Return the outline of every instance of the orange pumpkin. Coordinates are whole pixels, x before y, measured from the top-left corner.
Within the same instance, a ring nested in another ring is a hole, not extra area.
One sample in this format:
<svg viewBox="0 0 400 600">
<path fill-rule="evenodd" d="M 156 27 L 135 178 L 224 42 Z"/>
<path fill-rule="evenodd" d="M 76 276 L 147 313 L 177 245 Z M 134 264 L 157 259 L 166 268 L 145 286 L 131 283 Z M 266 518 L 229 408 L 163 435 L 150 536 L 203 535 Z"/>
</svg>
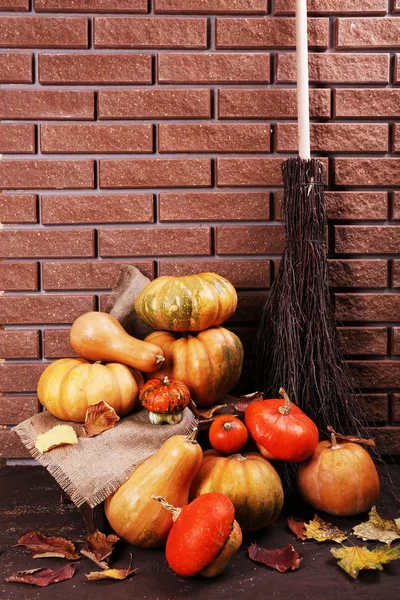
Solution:
<svg viewBox="0 0 400 600">
<path fill-rule="evenodd" d="M 166 375 L 163 380 L 157 379 L 150 379 L 141 389 L 139 398 L 142 404 L 149 412 L 149 420 L 154 424 L 159 424 L 166 423 L 175 424 L 180 422 L 182 418 L 182 412 L 189 403 L 190 399 L 190 392 L 187 386 L 182 382 L 178 380 L 169 380 Z"/>
<path fill-rule="evenodd" d="M 246 426 L 236 417 L 232 415 L 221 415 L 215 419 L 211 425 L 209 432 L 209 440 L 212 447 L 219 452 L 226 454 L 230 454 L 236 452 L 241 449 L 247 441 L 248 437 L 248 432 Z"/>
<path fill-rule="evenodd" d="M 92 363 L 80 358 L 65 358 L 57 360 L 48 366 L 40 377 L 37 390 L 39 401 L 53 415 L 63 420 L 78 422 L 84 422 L 88 406 L 103 401 L 107 402 L 120 417 L 140 406 L 139 399 L 139 389 L 145 383 L 142 374 L 138 371 L 118 363 L 108 363 L 104 365 L 100 363 Z"/>
<path fill-rule="evenodd" d="M 214 327 L 201 332 L 180 334 L 164 331 L 155 331 L 144 340 L 160 347 L 165 357 L 165 361 L 157 372 L 157 376 L 161 378 L 167 376 L 171 379 L 178 379 L 187 385 L 196 404 L 201 407 L 211 406 L 232 390 L 240 377 L 243 361 L 243 347 L 239 338 L 232 332 L 222 327 Z"/>
</svg>

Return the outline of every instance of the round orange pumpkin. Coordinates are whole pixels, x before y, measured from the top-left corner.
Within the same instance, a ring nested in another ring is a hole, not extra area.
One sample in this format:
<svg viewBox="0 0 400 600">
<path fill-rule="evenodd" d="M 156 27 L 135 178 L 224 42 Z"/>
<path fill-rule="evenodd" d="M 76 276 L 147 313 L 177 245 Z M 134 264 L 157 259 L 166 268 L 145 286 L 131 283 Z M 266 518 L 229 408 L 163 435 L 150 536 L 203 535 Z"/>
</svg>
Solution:
<svg viewBox="0 0 400 600">
<path fill-rule="evenodd" d="M 182 381 L 188 386 L 193 400 L 198 406 L 203 407 L 211 406 L 232 390 L 240 377 L 243 361 L 243 347 L 239 338 L 232 332 L 222 327 L 214 327 L 198 333 L 179 334 L 165 331 L 156 331 L 149 335 L 145 341 L 155 344 L 161 348 L 165 357 L 165 361 L 157 372 L 157 376 L 161 378 L 165 376 Z"/>
<path fill-rule="evenodd" d="M 213 450 L 208 450 L 204 452 L 202 464 L 192 483 L 189 497 L 193 498 L 209 492 L 218 492 L 227 496 L 232 502 L 235 508 L 235 517 L 243 531 L 254 531 L 271 524 L 277 519 L 282 509 L 284 497 L 282 485 L 279 475 L 271 464 L 258 453 L 236 454 L 226 457 L 219 454 Z"/>
<path fill-rule="evenodd" d="M 187 386 L 182 382 L 178 380 L 169 380 L 166 375 L 162 380 L 158 379 L 154 379 L 148 380 L 142 388 L 140 392 L 139 398 L 142 404 L 149 412 L 149 419 L 152 424 L 161 424 L 165 423 L 174 424 L 179 423 L 182 419 L 182 412 L 189 403 L 190 399 L 190 392 Z"/>
<path fill-rule="evenodd" d="M 145 383 L 142 374 L 138 371 L 118 363 L 92 363 L 80 358 L 64 358 L 54 362 L 47 367 L 40 377 L 37 390 L 39 401 L 53 415 L 63 420 L 78 422 L 84 422 L 88 406 L 103 401 L 107 402 L 120 417 L 140 406 L 139 399 L 139 389 Z"/>
<path fill-rule="evenodd" d="M 201 331 L 213 326 L 219 325 L 228 319 L 236 309 L 237 303 L 237 295 L 235 289 L 230 282 L 223 277 L 215 273 L 202 273 L 193 275 L 177 277 L 169 276 L 158 277 L 148 284 L 139 295 L 135 303 L 135 309 L 141 320 L 154 329 L 174 331 Z"/>
</svg>

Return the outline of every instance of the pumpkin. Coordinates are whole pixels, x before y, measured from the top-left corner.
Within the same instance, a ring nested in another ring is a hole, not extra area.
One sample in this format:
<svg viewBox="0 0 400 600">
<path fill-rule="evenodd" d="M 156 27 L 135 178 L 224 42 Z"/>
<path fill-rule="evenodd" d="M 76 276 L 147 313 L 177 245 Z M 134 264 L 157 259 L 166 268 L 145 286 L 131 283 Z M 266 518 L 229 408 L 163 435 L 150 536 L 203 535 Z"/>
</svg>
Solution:
<svg viewBox="0 0 400 600">
<path fill-rule="evenodd" d="M 235 511 L 231 501 L 224 495 L 217 493 L 208 493 L 194 500 L 188 505 L 181 508 L 176 508 L 165 502 L 162 497 L 155 497 L 165 508 L 173 514 L 173 524 L 166 543 L 166 559 L 172 570 L 179 575 L 189 577 L 199 575 L 210 577 L 216 576 L 224 570 L 230 559 L 240 546 L 242 542 L 242 535 L 240 527 L 235 519 Z"/>
<path fill-rule="evenodd" d="M 237 295 L 235 289 L 229 281 L 215 273 L 202 273 L 183 277 L 163 276 L 155 279 L 147 285 L 137 298 L 135 302 L 135 310 L 142 321 L 154 329 L 168 330 L 181 332 L 188 331 L 201 331 L 224 322 L 235 312 L 237 304 Z"/>
<path fill-rule="evenodd" d="M 270 399 L 252 402 L 245 410 L 245 423 L 256 443 L 262 445 L 274 458 L 291 462 L 301 462 L 310 456 L 315 450 L 319 436 L 317 426 L 303 411 L 291 402 L 285 391 L 281 387 L 280 392 L 284 399 Z"/>
<path fill-rule="evenodd" d="M 246 426 L 238 418 L 231 415 L 221 415 L 214 420 L 209 430 L 209 440 L 212 447 L 216 450 L 223 453 L 230 454 L 239 450 L 246 442 L 248 438 L 248 432 Z"/>
<path fill-rule="evenodd" d="M 178 380 L 169 380 L 166 375 L 163 380 L 157 379 L 151 379 L 142 387 L 139 398 L 142 404 L 149 411 L 149 420 L 154 424 L 160 424 L 164 423 L 175 424 L 180 422 L 182 418 L 182 412 L 189 403 L 190 397 L 190 392 L 187 386 L 182 382 Z"/>
<path fill-rule="evenodd" d="M 340 516 L 351 516 L 368 510 L 378 501 L 380 486 L 379 477 L 374 462 L 366 450 L 356 443 L 341 441 L 337 443 L 335 435 L 331 433 L 331 441 L 326 440 L 319 442 L 313 455 L 299 466 L 297 478 L 298 487 L 304 499 L 315 508 L 330 514 Z"/>
<path fill-rule="evenodd" d="M 159 368 L 164 359 L 161 348 L 130 336 L 113 316 L 103 312 L 88 312 L 77 318 L 73 324 L 70 333 L 70 343 L 78 355 L 88 360 L 109 362 L 118 362 L 145 372 L 152 372 Z"/>
<path fill-rule="evenodd" d="M 161 546 L 165 541 L 172 526 L 172 515 L 166 511 L 152 499 L 152 495 L 163 495 L 168 502 L 178 507 L 182 507 L 188 503 L 189 491 L 192 480 L 201 464 L 203 452 L 196 440 L 197 428 L 189 436 L 174 435 L 164 442 L 160 449 L 141 464 L 126 482 L 105 501 L 105 513 L 111 526 L 118 535 L 133 545 L 147 548 Z"/>
<path fill-rule="evenodd" d="M 265 458 L 269 460 L 280 460 L 275 457 L 262 446 L 260 444 L 256 444 L 257 448 L 261 455 Z"/>
<path fill-rule="evenodd" d="M 49 412 L 59 419 L 77 422 L 84 422 L 87 407 L 103 400 L 112 406 L 118 415 L 122 416 L 139 407 L 139 389 L 145 383 L 142 374 L 138 371 L 118 363 L 90 363 L 84 359 L 64 358 L 55 361 L 47 367 L 40 377 L 37 390 L 39 401 Z"/>
<path fill-rule="evenodd" d="M 160 378 L 167 376 L 171 379 L 177 379 L 184 382 L 188 386 L 193 400 L 200 407 L 207 407 L 217 402 L 234 387 L 240 377 L 243 361 L 243 347 L 239 338 L 232 332 L 222 327 L 214 327 L 201 332 L 180 334 L 172 332 L 156 331 L 146 337 L 145 341 L 160 347 L 165 357 L 165 361 L 157 373 Z"/>
<path fill-rule="evenodd" d="M 243 531 L 254 531 L 271 524 L 277 519 L 282 509 L 284 497 L 282 485 L 280 478 L 274 467 L 258 453 L 236 454 L 226 457 L 220 455 L 213 450 L 207 450 L 204 454 L 203 462 L 193 481 L 190 492 L 190 497 L 193 498 L 209 492 L 217 492 L 226 495 L 232 502 L 235 508 L 235 516 Z"/>
</svg>

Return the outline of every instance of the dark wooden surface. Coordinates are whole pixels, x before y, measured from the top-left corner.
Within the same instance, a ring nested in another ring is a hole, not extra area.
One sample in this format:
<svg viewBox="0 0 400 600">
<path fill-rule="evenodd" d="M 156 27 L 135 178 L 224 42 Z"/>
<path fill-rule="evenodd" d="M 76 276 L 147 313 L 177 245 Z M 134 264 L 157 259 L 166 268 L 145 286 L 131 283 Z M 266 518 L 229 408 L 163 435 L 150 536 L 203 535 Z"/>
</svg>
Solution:
<svg viewBox="0 0 400 600">
<path fill-rule="evenodd" d="M 17 466 L 0 469 L 0 504 L 1 510 L 0 533 L 0 599 L 5 600 L 24 599 L 63 600 L 97 600 L 102 597 L 108 600 L 234 600 L 238 599 L 267 600 L 278 598 L 289 600 L 311 599 L 316 600 L 391 600 L 399 597 L 400 575 L 400 561 L 387 565 L 384 571 L 367 571 L 360 574 L 358 579 L 354 581 L 338 567 L 329 550 L 334 544 L 301 543 L 286 527 L 286 515 L 311 516 L 297 500 L 285 508 L 284 513 L 275 524 L 256 534 L 247 534 L 242 547 L 221 576 L 213 579 L 198 578 L 190 580 L 179 577 L 167 567 L 163 549 L 144 550 L 121 544 L 112 566 L 124 567 L 128 565 L 130 551 L 133 556 L 133 565 L 139 571 L 132 579 L 120 582 L 109 581 L 89 582 L 83 574 L 98 568 L 84 557 L 76 565 L 76 575 L 70 580 L 43 588 L 4 582 L 5 577 L 15 571 L 43 567 L 59 568 L 67 563 L 59 559 L 32 559 L 29 551 L 21 547 L 13 547 L 20 535 L 28 529 L 35 528 L 49 535 L 61 535 L 78 542 L 86 536 L 81 514 L 70 504 L 61 504 L 58 487 L 43 468 Z M 299 570 L 282 574 L 254 563 L 247 557 L 247 548 L 252 541 L 257 541 L 270 548 L 282 547 L 291 542 L 303 558 Z M 392 518 L 400 516 L 400 511 L 391 498 L 383 493 L 384 507 L 380 506 L 383 516 Z M 354 519 L 332 519 L 347 531 L 362 520 L 363 515 Z M 357 544 L 356 538 L 350 538 Z"/>
</svg>

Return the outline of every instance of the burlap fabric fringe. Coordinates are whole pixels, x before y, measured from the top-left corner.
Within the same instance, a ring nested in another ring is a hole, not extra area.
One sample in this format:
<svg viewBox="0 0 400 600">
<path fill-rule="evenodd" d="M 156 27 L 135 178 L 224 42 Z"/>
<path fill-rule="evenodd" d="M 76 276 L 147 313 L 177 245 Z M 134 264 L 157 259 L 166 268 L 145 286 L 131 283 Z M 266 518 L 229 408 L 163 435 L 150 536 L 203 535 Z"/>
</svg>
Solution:
<svg viewBox="0 0 400 600">
<path fill-rule="evenodd" d="M 123 418 L 113 428 L 93 438 L 85 438 L 82 425 L 68 422 L 75 430 L 79 439 L 79 444 L 71 446 L 63 446 L 42 454 L 35 449 L 35 442 L 38 435 L 47 431 L 56 425 L 67 423 L 54 417 L 48 412 L 40 413 L 26 420 L 14 428 L 34 458 L 47 469 L 61 487 L 78 507 L 85 503 L 93 508 L 124 483 L 141 463 L 156 452 L 167 439 L 173 435 L 190 433 L 198 421 L 189 409 L 185 409 L 182 421 L 176 425 L 152 425 L 149 421 L 148 412 L 143 409 L 138 412 Z M 150 280 L 132 265 L 122 265 L 116 285 L 112 290 L 106 310 L 118 319 L 128 332 L 138 338 L 145 337 L 149 330 L 139 320 L 134 309 L 134 300 Z"/>
</svg>

